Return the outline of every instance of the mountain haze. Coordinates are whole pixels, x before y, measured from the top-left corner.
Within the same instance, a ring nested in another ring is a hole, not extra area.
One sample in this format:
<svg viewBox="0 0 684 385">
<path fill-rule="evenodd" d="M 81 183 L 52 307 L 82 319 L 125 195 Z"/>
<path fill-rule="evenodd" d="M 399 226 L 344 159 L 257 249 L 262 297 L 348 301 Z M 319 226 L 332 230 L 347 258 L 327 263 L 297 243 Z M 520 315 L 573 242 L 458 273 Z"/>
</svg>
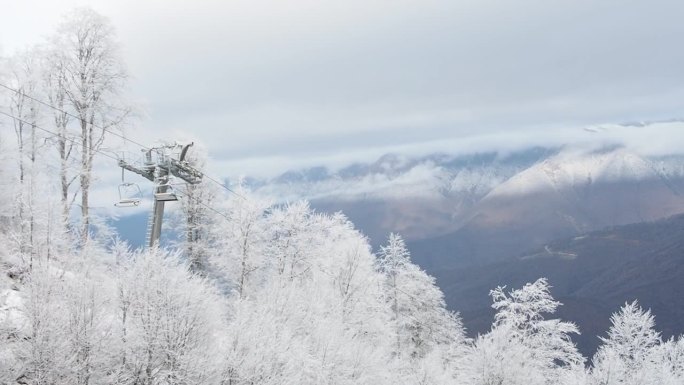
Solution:
<svg viewBox="0 0 684 385">
<path fill-rule="evenodd" d="M 512 255 L 504 260 L 483 265 L 436 271 L 438 283 L 444 291 L 449 306 L 460 311 L 471 335 L 486 331 L 492 321 L 493 311 L 488 305 L 488 288 L 499 286 L 515 287 L 540 277 L 547 277 L 552 284 L 552 294 L 566 305 L 558 311 L 563 318 L 576 322 L 583 334 L 575 338 L 584 354 L 593 353 L 600 342 L 597 336 L 604 335 L 610 324 L 607 317 L 627 301 L 637 300 L 646 308 L 651 308 L 664 337 L 676 336 L 684 332 L 684 282 L 681 278 L 684 273 L 684 214 L 661 220 L 621 226 L 551 242 L 538 249 L 518 255 Z"/>
<path fill-rule="evenodd" d="M 580 234 L 606 227 L 659 219 L 684 211 L 684 156 L 645 156 L 621 146 L 612 146 L 590 149 L 568 146 L 561 148 L 534 148 L 511 153 L 482 153 L 458 156 L 437 154 L 413 158 L 390 153 L 369 164 L 356 164 L 334 171 L 321 167 L 289 172 L 271 180 L 250 180 L 250 186 L 258 193 L 282 202 L 308 198 L 314 208 L 326 212 L 342 211 L 367 235 L 376 247 L 382 244 L 390 232 L 398 232 L 406 238 L 417 261 L 428 270 L 492 260 L 534 248 L 554 239 Z"/>
<path fill-rule="evenodd" d="M 315 208 L 325 212 L 343 211 L 369 237 L 374 245 L 382 244 L 390 232 L 400 232 L 407 240 L 422 239 L 449 232 L 459 228 L 468 220 L 472 208 L 494 188 L 515 175 L 558 151 L 558 149 L 533 148 L 522 152 L 507 154 L 491 152 L 457 156 L 445 154 L 433 154 L 416 158 L 394 154 L 388 154 L 369 164 L 358 163 L 335 171 L 320 167 L 297 171 L 291 171 L 271 180 L 248 180 L 249 184 L 258 194 L 270 197 L 278 201 L 290 201 L 307 198 Z"/>
<path fill-rule="evenodd" d="M 640 156 L 621 148 L 586 153 L 560 152 L 515 175 L 494 188 L 473 206 L 468 221 L 454 231 L 437 237 L 414 240 L 412 250 L 425 267 L 438 269 L 461 264 L 479 263 L 522 252 L 541 245 L 551 240 L 612 226 L 656 220 L 684 211 L 684 178 L 682 172 L 682 159 L 678 157 L 649 158 Z"/>
</svg>

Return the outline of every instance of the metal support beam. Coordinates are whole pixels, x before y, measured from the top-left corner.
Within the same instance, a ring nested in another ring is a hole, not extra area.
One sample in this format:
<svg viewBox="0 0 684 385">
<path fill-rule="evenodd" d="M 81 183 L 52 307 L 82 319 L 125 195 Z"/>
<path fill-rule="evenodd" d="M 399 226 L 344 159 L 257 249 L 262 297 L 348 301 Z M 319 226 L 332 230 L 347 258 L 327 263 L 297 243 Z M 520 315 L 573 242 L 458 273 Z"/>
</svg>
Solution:
<svg viewBox="0 0 684 385">
<path fill-rule="evenodd" d="M 130 164 L 125 161 L 120 159 L 118 162 L 119 167 L 135 173 L 142 176 L 150 181 L 154 181 L 154 174 L 155 168 L 153 165 L 152 167 L 138 168 Z"/>
<path fill-rule="evenodd" d="M 183 146 L 179 156 L 180 160 L 175 159 L 167 154 L 167 150 L 175 146 L 168 146 L 150 149 L 145 154 L 145 161 L 143 167 L 137 167 L 123 160 L 119 160 L 119 166 L 125 169 L 135 173 L 155 183 L 154 199 L 154 203 L 149 230 L 149 239 L 147 239 L 148 248 L 158 245 L 161 234 L 165 202 L 174 199 L 169 199 L 168 186 L 170 176 L 174 176 L 183 180 L 187 183 L 193 184 L 197 184 L 201 182 L 203 174 L 188 164 L 185 160 L 186 153 L 192 144 Z M 152 154 L 156 154 L 156 162 L 153 158 Z"/>
<path fill-rule="evenodd" d="M 158 245 L 161 234 L 164 211 L 165 205 L 165 201 L 157 200 L 155 197 L 154 201 L 152 222 L 150 235 L 148 241 L 148 247 L 152 248 L 153 247 Z M 157 193 L 165 192 L 169 188 L 166 186 L 160 186 L 155 189 Z"/>
</svg>

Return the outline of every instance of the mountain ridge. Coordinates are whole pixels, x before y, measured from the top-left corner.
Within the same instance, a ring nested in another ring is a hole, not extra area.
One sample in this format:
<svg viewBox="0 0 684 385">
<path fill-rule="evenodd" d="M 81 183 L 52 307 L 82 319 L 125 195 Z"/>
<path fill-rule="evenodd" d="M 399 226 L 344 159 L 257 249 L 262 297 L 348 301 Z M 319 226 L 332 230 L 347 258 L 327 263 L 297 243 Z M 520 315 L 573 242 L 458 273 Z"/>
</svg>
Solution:
<svg viewBox="0 0 684 385">
<path fill-rule="evenodd" d="M 375 246 L 380 245 L 389 232 L 399 232 L 409 241 L 428 239 L 458 231 L 471 223 L 496 225 L 505 220 L 502 215 L 517 216 L 522 215 L 509 208 L 520 205 L 512 199 L 545 195 L 535 201 L 544 201 L 555 214 L 554 220 L 573 228 L 576 233 L 610 226 L 660 218 L 672 213 L 684 211 L 684 155 L 642 156 L 622 146 L 613 145 L 591 149 L 568 146 L 561 148 L 534 147 L 523 151 L 503 154 L 490 152 L 459 156 L 438 154 L 415 157 L 388 153 L 371 163 L 356 163 L 336 171 L 321 167 L 287 172 L 272 180 L 252 181 L 248 184 L 256 194 L 281 202 L 308 199 L 314 207 L 322 211 L 342 211 L 368 235 Z M 635 209 L 624 216 L 610 196 L 624 197 L 625 202 L 618 203 Z M 611 212 L 599 213 L 590 205 L 602 202 Z M 553 234 L 554 238 L 568 234 L 566 230 Z"/>
</svg>

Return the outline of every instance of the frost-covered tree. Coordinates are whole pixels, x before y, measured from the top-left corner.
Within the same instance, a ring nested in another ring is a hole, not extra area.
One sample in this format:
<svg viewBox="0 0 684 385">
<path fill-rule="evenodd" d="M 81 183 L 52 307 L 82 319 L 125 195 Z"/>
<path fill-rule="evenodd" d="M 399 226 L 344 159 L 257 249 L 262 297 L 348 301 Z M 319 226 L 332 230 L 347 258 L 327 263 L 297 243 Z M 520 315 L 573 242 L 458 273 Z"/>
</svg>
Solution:
<svg viewBox="0 0 684 385">
<path fill-rule="evenodd" d="M 37 95 L 40 91 L 40 59 L 38 50 L 28 50 L 16 54 L 9 59 L 9 77 L 11 86 L 18 92 L 9 92 L 9 109 L 16 118 L 12 120 L 16 139 L 17 157 L 16 161 L 18 171 L 16 188 L 15 209 L 17 224 L 14 238 L 18 254 L 22 257 L 24 267 L 30 269 L 37 251 L 36 246 L 37 237 L 36 230 L 36 184 L 37 164 L 40 140 L 36 127 L 39 122 L 41 112 L 40 105 L 29 95 Z"/>
<path fill-rule="evenodd" d="M 70 221 L 70 214 L 72 206 L 77 196 L 77 191 L 72 187 L 78 178 L 78 166 L 75 161 L 76 152 L 75 147 L 78 135 L 69 130 L 70 116 L 68 110 L 67 89 L 66 64 L 61 55 L 54 55 L 55 48 L 48 44 L 42 55 L 42 87 L 48 103 L 54 107 L 49 113 L 55 135 L 49 139 L 56 150 L 58 160 L 59 192 L 61 207 L 61 222 L 66 229 Z"/>
<path fill-rule="evenodd" d="M 312 231 L 311 210 L 307 202 L 297 202 L 272 209 L 268 219 L 269 239 L 266 254 L 273 273 L 280 282 L 289 282 L 310 271 L 313 259 L 322 240 L 316 239 L 316 231 Z"/>
<path fill-rule="evenodd" d="M 655 324 L 654 318 L 648 310 L 644 311 L 635 300 L 623 306 L 620 311 L 612 315 L 611 320 L 612 325 L 609 330 L 607 337 L 601 337 L 602 343 L 593 360 L 593 383 L 606 385 L 617 384 L 648 384 L 655 374 L 654 369 L 655 348 L 661 343 L 659 334 L 654 330 Z"/>
<path fill-rule="evenodd" d="M 297 330 L 292 330 L 287 322 L 287 316 L 279 314 L 278 308 L 247 300 L 238 300 L 233 306 L 230 324 L 226 330 L 228 350 L 226 354 L 226 366 L 223 373 L 224 383 L 233 385 L 254 384 L 274 385 L 279 384 L 310 384 L 323 383 L 319 377 L 320 370 L 317 358 L 309 351 L 306 339 L 296 336 Z"/>
<path fill-rule="evenodd" d="M 11 219 L 3 223 L 7 244 L 12 256 L 8 262 L 19 271 L 29 270 L 42 259 L 51 259 L 65 250 L 64 224 L 59 219 L 59 207 L 54 198 L 56 181 L 53 177 L 53 158 L 43 150 L 52 137 L 41 130 L 45 123 L 46 108 L 37 101 L 46 91 L 41 79 L 45 71 L 43 64 L 44 50 L 33 48 L 18 53 L 8 59 L 7 72 L 4 80 L 13 90 L 4 90 L 3 94 L 5 102 L 15 118 L 7 119 L 6 123 L 14 128 L 15 140 L 14 145 L 3 150 L 12 160 L 16 167 L 4 170 L 4 179 L 11 181 L 2 190 L 11 193 L 13 197 L 4 199 L 12 212 L 8 214 Z"/>
<path fill-rule="evenodd" d="M 681 335 L 678 339 L 670 339 L 653 348 L 649 355 L 649 360 L 651 363 L 651 373 L 648 377 L 652 384 L 673 385 L 684 383 L 684 339 Z"/>
<path fill-rule="evenodd" d="M 218 383 L 218 375 L 222 367 L 221 334 L 225 327 L 225 308 L 215 289 L 204 279 L 190 272 L 186 264 L 181 263 L 177 255 L 169 255 L 156 248 L 145 252 L 127 253 L 120 255 L 120 271 L 117 292 L 117 333 L 121 346 L 116 359 L 116 381 L 120 383 L 145 384 L 207 384 Z"/>
<path fill-rule="evenodd" d="M 99 277 L 99 274 L 92 272 L 87 267 L 81 269 L 79 276 L 66 280 L 64 298 L 66 321 L 63 325 L 67 343 L 63 353 L 67 358 L 67 366 L 66 377 L 71 384 L 86 385 L 96 383 L 103 383 L 107 380 L 105 374 L 109 368 L 108 353 L 111 348 L 111 325 L 108 321 L 109 311 L 109 305 L 112 299 L 111 291 L 106 289 L 110 283 L 106 277 Z"/>
<path fill-rule="evenodd" d="M 327 384 L 385 383 L 394 377 L 391 371 L 391 335 L 388 328 L 389 312 L 382 295 L 381 276 L 374 268 L 374 259 L 365 240 L 342 215 L 327 215 L 314 213 L 305 202 L 271 208 L 260 220 L 267 224 L 261 226 L 262 235 L 255 239 L 263 253 L 261 278 L 251 284 L 250 295 L 241 297 L 235 293 L 234 315 L 228 328 L 229 349 L 226 376 L 228 383 L 237 384 L 268 383 Z M 256 325 L 253 330 L 245 325 Z"/>
<path fill-rule="evenodd" d="M 108 360 L 108 349 L 112 349 L 107 318 L 109 301 L 106 286 L 107 278 L 82 271 L 68 271 L 44 263 L 35 267 L 26 277 L 22 302 L 23 316 L 20 322 L 15 322 L 16 326 L 12 334 L 15 345 L 13 349 L 16 356 L 23 362 L 22 366 L 16 368 L 15 377 L 20 383 L 37 384 L 97 384 L 106 383 L 106 374 L 111 366 Z"/>
<path fill-rule="evenodd" d="M 22 378 L 26 383 L 40 384 L 57 383 L 64 374 L 68 364 L 63 354 L 68 343 L 67 336 L 64 332 L 64 326 L 66 322 L 65 306 L 60 296 L 64 293 L 62 280 L 56 270 L 41 266 L 32 270 L 26 281 L 24 300 L 22 304 L 23 322 L 16 323 L 12 334 L 17 337 L 14 351 L 23 363 L 22 367 L 15 368 L 14 379 Z"/>
<path fill-rule="evenodd" d="M 465 333 L 459 317 L 447 310 L 442 293 L 435 283 L 434 278 L 428 275 L 410 260 L 410 254 L 402 238 L 396 234 L 390 234 L 387 245 L 380 249 L 378 265 L 384 276 L 385 298 L 391 309 L 394 332 L 394 351 L 399 360 L 405 360 L 410 363 L 412 380 L 422 383 L 439 383 L 438 379 L 428 380 L 440 372 L 444 376 L 449 367 L 455 368 L 462 357 L 465 344 Z M 426 364 L 431 361 L 431 365 Z"/>
<path fill-rule="evenodd" d="M 224 302 L 213 287 L 204 279 L 190 272 L 187 265 L 181 262 L 177 255 L 169 254 L 155 248 L 144 252 L 119 253 L 120 268 L 117 292 L 116 331 L 120 348 L 117 353 L 114 369 L 116 383 L 142 384 L 218 384 L 223 359 L 221 334 L 225 331 L 225 312 Z"/>
<path fill-rule="evenodd" d="M 270 203 L 251 197 L 245 190 L 239 189 L 240 198 L 217 202 L 218 210 L 211 213 L 213 218 L 210 228 L 210 234 L 212 249 L 209 257 L 211 262 L 219 268 L 239 297 L 243 298 L 252 294 L 263 281 L 266 264 L 264 254 L 266 231 L 266 222 L 264 218 Z"/>
<path fill-rule="evenodd" d="M 205 179 L 197 184 L 187 184 L 181 192 L 180 209 L 175 219 L 175 225 L 179 233 L 184 235 L 178 245 L 188 260 L 193 271 L 206 273 L 209 268 L 209 259 L 211 244 L 211 237 L 212 215 L 218 215 L 211 208 L 220 192 L 213 181 Z M 205 170 L 207 158 L 206 149 L 194 143 L 186 153 L 184 160 L 190 166 L 202 172 Z"/>
<path fill-rule="evenodd" d="M 49 92 L 57 103 L 62 103 L 73 111 L 78 118 L 80 151 L 80 165 L 79 174 L 81 201 L 81 234 L 83 243 L 88 239 L 90 218 L 89 209 L 89 194 L 93 177 L 93 163 L 95 155 L 104 143 L 106 131 L 118 129 L 129 113 L 129 109 L 121 98 L 127 75 L 119 53 L 113 28 L 106 18 L 87 8 L 78 8 L 66 17 L 50 41 L 50 51 L 52 67 L 51 85 L 60 88 Z M 60 156 L 66 157 L 70 151 L 65 148 L 65 137 L 58 142 Z M 61 128 L 64 124 L 64 116 L 57 115 L 54 122 Z M 62 179 L 62 187 L 68 187 L 69 182 Z"/>
<path fill-rule="evenodd" d="M 556 319 L 545 319 L 544 314 L 553 314 L 560 304 L 552 298 L 547 281 L 542 278 L 533 283 L 526 284 L 523 288 L 506 293 L 502 286 L 491 291 L 493 302 L 492 307 L 497 310 L 494 324 L 490 332 L 478 337 L 469 358 L 467 382 L 474 384 L 539 384 L 560 383 L 581 376 L 583 357 L 579 354 L 570 338 L 571 334 L 579 332 L 574 324 Z"/>
</svg>

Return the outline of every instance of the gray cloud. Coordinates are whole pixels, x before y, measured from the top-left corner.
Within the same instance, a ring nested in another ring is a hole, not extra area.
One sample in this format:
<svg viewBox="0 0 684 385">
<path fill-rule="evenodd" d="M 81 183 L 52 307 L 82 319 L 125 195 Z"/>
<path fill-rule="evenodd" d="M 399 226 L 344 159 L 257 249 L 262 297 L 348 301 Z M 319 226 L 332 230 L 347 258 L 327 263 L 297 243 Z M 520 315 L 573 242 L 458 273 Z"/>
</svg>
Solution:
<svg viewBox="0 0 684 385">
<path fill-rule="evenodd" d="M 62 1 L 61 7 L 87 2 L 115 22 L 133 77 L 132 94 L 145 102 L 149 116 L 132 135 L 141 140 L 153 140 L 163 135 L 188 135 L 206 144 L 224 175 L 239 172 L 274 173 L 278 167 L 326 162 L 336 164 L 390 150 L 419 151 L 442 148 L 468 150 L 463 142 L 478 148 L 515 146 L 538 142 L 583 141 L 585 125 L 680 118 L 684 99 L 684 52 L 679 47 L 684 25 L 679 20 L 684 11 L 684 3 L 675 0 L 635 1 L 494 1 L 410 0 L 345 2 L 253 0 L 187 2 L 183 1 Z M 0 45 L 8 48 L 36 38 L 58 8 L 53 2 L 30 0 L 14 6 L 23 23 L 13 22 L 12 8 L 0 17 Z M 672 142 L 671 138 L 649 140 Z M 22 28 L 38 29 L 24 33 Z"/>
</svg>

